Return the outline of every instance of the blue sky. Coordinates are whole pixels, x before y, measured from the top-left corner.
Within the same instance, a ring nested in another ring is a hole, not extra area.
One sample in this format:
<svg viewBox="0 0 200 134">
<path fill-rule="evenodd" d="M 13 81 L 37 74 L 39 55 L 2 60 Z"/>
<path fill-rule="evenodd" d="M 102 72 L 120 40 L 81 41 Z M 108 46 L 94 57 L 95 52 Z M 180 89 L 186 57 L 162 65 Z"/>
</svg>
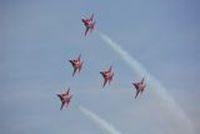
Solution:
<svg viewBox="0 0 200 134">
<path fill-rule="evenodd" d="M 200 65 L 199 61 L 200 57 L 200 41 L 199 37 L 200 33 L 199 1 L 195 0 L 168 1 L 156 0 L 151 1 L 139 0 L 116 1 L 112 0 L 108 1 L 70 0 L 71 1 L 62 0 L 54 1 L 38 0 L 34 1 L 24 0 L 2 0 L 0 3 L 0 64 L 0 86 L 1 84 L 0 94 L 1 118 L 0 129 L 4 134 L 18 133 L 22 134 L 45 133 L 71 133 L 75 134 L 84 133 L 86 134 L 91 133 L 99 134 L 103 132 L 80 113 L 76 106 L 82 104 L 110 122 L 123 133 L 129 134 L 136 133 L 144 134 L 148 132 L 149 134 L 162 133 L 175 133 L 174 129 L 171 129 L 170 120 L 166 120 L 165 116 L 161 113 L 155 113 L 155 107 L 157 103 L 151 103 L 151 97 L 148 91 L 142 97 L 137 100 L 133 99 L 135 91 L 132 89 L 131 82 L 138 79 L 126 64 L 110 49 L 105 44 L 95 31 L 85 38 L 84 35 L 84 27 L 81 22 L 81 18 L 94 12 L 97 23 L 96 30 L 106 33 L 146 67 L 147 70 L 163 83 L 169 92 L 183 109 L 191 120 L 197 133 L 200 133 L 200 109 L 198 106 L 200 92 L 199 79 Z M 69 108 L 59 112 L 60 103 L 55 94 L 70 86 L 75 97 L 74 98 Z M 67 60 L 81 53 L 85 62 L 84 67 L 80 75 L 73 78 L 71 77 L 72 69 Z M 111 65 L 113 65 L 115 73 L 115 78 L 112 85 L 103 89 L 101 88 L 102 80 L 99 71 Z"/>
</svg>

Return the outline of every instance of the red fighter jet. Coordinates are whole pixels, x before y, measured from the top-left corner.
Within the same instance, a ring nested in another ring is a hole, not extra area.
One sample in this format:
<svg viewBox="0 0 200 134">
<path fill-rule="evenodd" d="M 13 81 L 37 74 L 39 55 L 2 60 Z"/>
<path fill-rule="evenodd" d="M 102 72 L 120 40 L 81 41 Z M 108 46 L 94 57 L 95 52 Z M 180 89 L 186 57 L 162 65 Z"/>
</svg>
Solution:
<svg viewBox="0 0 200 134">
<path fill-rule="evenodd" d="M 66 108 L 68 106 L 71 100 L 72 96 L 69 92 L 70 92 L 70 87 L 68 90 L 61 94 L 57 94 L 58 97 L 60 98 L 61 104 L 60 110 L 62 110 L 64 105 L 66 104 Z"/>
<path fill-rule="evenodd" d="M 109 84 L 110 84 L 113 78 L 114 74 L 112 71 L 112 66 L 110 66 L 110 68 L 108 70 L 102 71 L 99 73 L 103 76 L 104 80 L 103 87 L 105 87 L 106 83 L 109 82 Z"/>
<path fill-rule="evenodd" d="M 144 78 L 142 78 L 142 80 L 140 82 L 132 83 L 136 90 L 136 92 L 135 99 L 136 99 L 140 92 L 140 96 L 142 94 L 146 86 L 144 82 Z"/>
<path fill-rule="evenodd" d="M 85 37 L 90 29 L 90 31 L 91 33 L 95 26 L 96 21 L 95 23 L 94 18 L 94 14 L 92 14 L 90 18 L 83 18 L 82 21 L 84 24 L 86 28 L 85 33 Z"/>
<path fill-rule="evenodd" d="M 81 55 L 80 55 L 75 59 L 69 60 L 69 61 L 72 65 L 74 69 L 74 70 L 72 75 L 73 77 L 78 69 L 79 74 L 80 72 L 83 64 L 83 60 L 81 63 Z"/>
</svg>

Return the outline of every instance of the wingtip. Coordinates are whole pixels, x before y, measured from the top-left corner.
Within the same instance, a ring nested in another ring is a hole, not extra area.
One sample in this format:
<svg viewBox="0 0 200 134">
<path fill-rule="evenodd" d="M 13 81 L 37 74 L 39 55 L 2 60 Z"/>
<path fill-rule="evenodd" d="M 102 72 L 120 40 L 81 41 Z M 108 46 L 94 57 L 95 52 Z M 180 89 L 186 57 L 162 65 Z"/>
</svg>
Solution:
<svg viewBox="0 0 200 134">
<path fill-rule="evenodd" d="M 73 61 L 71 59 L 67 61 L 70 63 L 73 64 Z"/>
<path fill-rule="evenodd" d="M 136 87 L 136 83 L 132 82 L 132 84 L 135 88 Z"/>
<path fill-rule="evenodd" d="M 60 97 L 60 94 L 56 94 L 57 97 Z"/>
</svg>

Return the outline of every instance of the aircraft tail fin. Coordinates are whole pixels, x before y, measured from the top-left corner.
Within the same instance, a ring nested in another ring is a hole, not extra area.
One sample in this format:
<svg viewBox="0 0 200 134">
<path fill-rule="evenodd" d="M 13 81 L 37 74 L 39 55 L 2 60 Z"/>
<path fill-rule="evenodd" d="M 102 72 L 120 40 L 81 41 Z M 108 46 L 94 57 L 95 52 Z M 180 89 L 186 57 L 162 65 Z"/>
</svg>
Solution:
<svg viewBox="0 0 200 134">
<path fill-rule="evenodd" d="M 96 28 L 95 27 L 96 21 L 94 21 L 92 25 L 92 29 Z"/>
<path fill-rule="evenodd" d="M 111 76 L 111 82 L 113 80 L 114 74 L 113 72 Z"/>
<path fill-rule="evenodd" d="M 71 89 L 69 88 L 68 88 L 67 93 L 68 95 Z"/>
<path fill-rule="evenodd" d="M 112 64 L 109 68 L 109 72 L 113 71 L 112 70 Z"/>
<path fill-rule="evenodd" d="M 81 55 L 80 53 L 77 59 L 80 60 L 81 59 Z"/>
<path fill-rule="evenodd" d="M 90 18 L 91 22 L 92 20 L 93 22 L 94 14 L 93 12 Z"/>
<path fill-rule="evenodd" d="M 144 76 L 141 81 L 142 85 L 144 82 L 144 78 L 145 80 Z"/>
</svg>

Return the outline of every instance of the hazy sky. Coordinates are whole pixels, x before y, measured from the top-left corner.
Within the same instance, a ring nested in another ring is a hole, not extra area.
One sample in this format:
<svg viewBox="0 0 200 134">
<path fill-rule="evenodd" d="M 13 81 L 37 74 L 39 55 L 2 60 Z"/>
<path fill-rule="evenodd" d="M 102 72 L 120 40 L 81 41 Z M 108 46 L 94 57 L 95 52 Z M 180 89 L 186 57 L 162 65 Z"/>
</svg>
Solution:
<svg viewBox="0 0 200 134">
<path fill-rule="evenodd" d="M 102 117 L 109 122 L 124 134 L 161 134 L 177 134 L 176 128 L 172 127 L 173 121 L 166 114 L 157 110 L 156 106 L 160 102 L 154 102 L 150 92 L 147 87 L 145 94 L 136 100 L 134 98 L 135 91 L 132 87 L 131 82 L 139 79 L 121 59 L 110 49 L 105 44 L 95 31 L 84 38 L 84 27 L 81 21 L 82 17 L 87 16 L 94 13 L 96 21 L 96 31 L 100 31 L 105 33 L 119 44 L 146 67 L 148 71 L 163 83 L 169 93 L 182 108 L 191 120 L 194 126 L 196 133 L 200 133 L 200 109 L 199 104 L 200 88 L 199 84 L 200 76 L 200 12 L 198 0 L 170 0 L 166 1 L 162 0 L 117 0 L 103 0 L 99 1 L 79 0 L 37 0 L 33 1 L 29 0 L 0 0 L 0 65 L 0 114 L 0 129 L 3 134 L 33 134 L 37 133 L 41 134 L 46 133 L 53 134 L 57 133 L 62 134 L 101 134 L 102 132 L 96 125 L 85 117 L 77 108 L 78 104 L 86 107 Z M 59 110 L 60 104 L 56 94 L 63 91 L 66 87 L 70 87 L 74 96 L 68 109 Z M 85 63 L 82 71 L 79 76 L 72 77 L 72 68 L 68 61 L 68 59 L 79 55 L 81 53 Z M 112 64 L 115 72 L 115 77 L 112 84 L 102 89 L 102 84 L 103 80 L 99 73 L 103 69 L 107 68 Z"/>
</svg>

